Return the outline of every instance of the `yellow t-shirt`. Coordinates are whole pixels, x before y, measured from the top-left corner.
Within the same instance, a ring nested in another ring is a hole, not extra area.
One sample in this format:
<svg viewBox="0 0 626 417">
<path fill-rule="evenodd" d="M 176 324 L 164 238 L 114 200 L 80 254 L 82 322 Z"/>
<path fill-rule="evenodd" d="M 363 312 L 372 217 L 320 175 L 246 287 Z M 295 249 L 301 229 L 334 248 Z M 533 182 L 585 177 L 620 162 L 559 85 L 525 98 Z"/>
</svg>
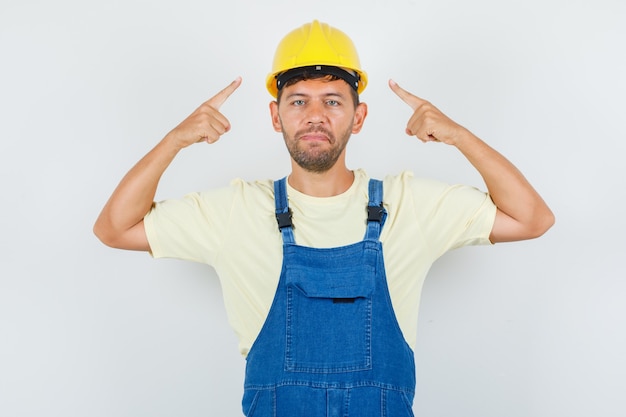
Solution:
<svg viewBox="0 0 626 417">
<path fill-rule="evenodd" d="M 145 228 L 153 256 L 183 259 L 211 265 L 219 276 L 229 322 L 238 337 L 240 353 L 245 356 L 259 333 L 271 306 L 282 266 L 282 238 L 276 223 L 273 186 L 273 180 L 249 182 L 238 179 L 231 182 L 230 186 L 209 191 L 190 194 L 181 199 L 158 202 L 145 218 Z M 488 239 L 495 218 L 496 208 L 489 195 L 475 188 L 413 177 L 412 173 L 406 171 L 398 175 L 388 176 L 383 179 L 383 202 L 388 214 L 381 236 L 388 285 L 395 313 L 406 341 L 413 348 L 416 342 L 417 322 L 421 289 L 428 271 L 434 261 L 448 250 L 467 245 L 490 244 Z M 294 235 L 297 245 L 321 248 L 337 247 L 361 241 L 365 235 L 369 176 L 362 170 L 355 170 L 355 183 L 343 194 L 326 198 L 311 197 L 287 186 L 289 205 L 293 213 Z"/>
</svg>

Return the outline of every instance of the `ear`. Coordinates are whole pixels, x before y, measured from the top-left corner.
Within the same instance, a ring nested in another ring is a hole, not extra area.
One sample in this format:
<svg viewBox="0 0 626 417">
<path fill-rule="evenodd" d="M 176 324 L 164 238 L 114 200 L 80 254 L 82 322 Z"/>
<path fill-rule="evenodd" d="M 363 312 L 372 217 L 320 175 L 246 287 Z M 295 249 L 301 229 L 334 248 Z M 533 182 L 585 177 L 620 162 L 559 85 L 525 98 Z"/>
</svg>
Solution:
<svg viewBox="0 0 626 417">
<path fill-rule="evenodd" d="M 272 101 L 269 105 L 272 123 L 273 127 L 276 132 L 282 132 L 282 127 L 280 122 L 280 118 L 278 112 L 278 105 L 277 101 Z"/>
<path fill-rule="evenodd" d="M 368 111 L 366 103 L 360 103 L 358 105 L 355 112 L 352 133 L 355 134 L 359 133 L 363 126 Z"/>
</svg>

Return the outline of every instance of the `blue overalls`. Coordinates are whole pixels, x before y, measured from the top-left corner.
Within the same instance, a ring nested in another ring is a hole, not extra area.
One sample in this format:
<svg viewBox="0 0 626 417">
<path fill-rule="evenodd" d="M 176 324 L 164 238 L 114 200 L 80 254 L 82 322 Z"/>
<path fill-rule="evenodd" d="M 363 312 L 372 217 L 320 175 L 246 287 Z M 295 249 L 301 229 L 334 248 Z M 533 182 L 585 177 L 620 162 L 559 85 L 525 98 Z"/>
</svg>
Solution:
<svg viewBox="0 0 626 417">
<path fill-rule="evenodd" d="M 281 274 L 273 303 L 262 329 L 248 354 L 242 405 L 244 414 L 249 417 L 316 417 L 320 416 L 357 417 L 396 417 L 413 416 L 411 407 L 415 388 L 415 370 L 413 352 L 404 339 L 394 314 L 387 285 L 379 236 L 387 213 L 382 206 L 382 181 L 370 179 L 367 230 L 363 241 L 342 247 L 320 249 L 295 245 L 286 191 L 286 177 L 275 183 L 276 214 L 283 241 L 283 261 Z"/>
</svg>

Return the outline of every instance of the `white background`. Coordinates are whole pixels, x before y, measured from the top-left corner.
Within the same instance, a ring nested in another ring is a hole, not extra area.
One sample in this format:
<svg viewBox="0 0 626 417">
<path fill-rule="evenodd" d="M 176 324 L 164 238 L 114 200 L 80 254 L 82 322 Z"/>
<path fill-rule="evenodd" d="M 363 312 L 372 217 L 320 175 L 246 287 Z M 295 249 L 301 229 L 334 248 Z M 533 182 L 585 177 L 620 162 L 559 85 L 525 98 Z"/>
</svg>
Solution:
<svg viewBox="0 0 626 417">
<path fill-rule="evenodd" d="M 98 242 L 90 230 L 100 209 L 124 173 L 186 115 L 240 74 L 245 82 L 222 108 L 234 128 L 215 145 L 197 145 L 180 154 L 164 177 L 156 199 L 182 196 L 187 192 L 226 184 L 233 178 L 277 178 L 289 172 L 288 157 L 280 136 L 271 129 L 264 82 L 277 42 L 290 30 L 317 18 L 347 32 L 356 43 L 371 83 L 362 96 L 370 111 L 364 130 L 349 145 L 349 166 L 366 168 L 375 177 L 409 168 L 419 175 L 484 187 L 479 176 L 453 147 L 422 143 L 403 134 L 411 110 L 386 87 L 389 78 L 430 101 L 511 159 L 535 185 L 556 214 L 557 224 L 540 240 L 461 249 L 445 255 L 434 266 L 424 288 L 416 350 L 418 383 L 414 409 L 418 416 L 535 417 L 626 416 L 626 344 L 625 219 L 626 5 L 622 0 L 481 0 L 241 1 L 155 0 L 59 1 L 0 0 L 0 415 L 4 417 L 239 416 L 244 364 L 226 319 L 218 280 L 209 267 L 175 260 L 153 260 L 146 254 L 112 250 Z"/>
</svg>

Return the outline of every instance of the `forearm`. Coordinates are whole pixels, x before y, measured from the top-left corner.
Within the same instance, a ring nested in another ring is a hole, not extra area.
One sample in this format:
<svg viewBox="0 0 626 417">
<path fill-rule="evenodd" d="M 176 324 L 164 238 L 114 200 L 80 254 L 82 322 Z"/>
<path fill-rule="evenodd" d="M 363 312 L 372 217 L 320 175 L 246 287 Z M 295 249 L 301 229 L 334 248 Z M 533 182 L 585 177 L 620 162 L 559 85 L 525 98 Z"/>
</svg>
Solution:
<svg viewBox="0 0 626 417">
<path fill-rule="evenodd" d="M 510 223 L 515 223 L 516 234 L 511 240 L 536 237 L 544 233 L 554 223 L 554 217 L 550 209 L 539 194 L 516 167 L 502 155 L 470 132 L 465 129 L 455 145 L 482 176 L 491 197 L 500 212 L 506 215 Z M 504 236 L 500 236 L 500 240 L 509 240 Z M 512 232 L 511 228 L 507 227 L 507 232 Z"/>
<path fill-rule="evenodd" d="M 123 246 L 119 242 L 131 229 L 141 222 L 152 206 L 160 178 L 180 150 L 173 145 L 165 138 L 140 160 L 122 179 L 103 208 L 94 226 L 94 232 L 105 244 L 116 247 Z"/>
</svg>

